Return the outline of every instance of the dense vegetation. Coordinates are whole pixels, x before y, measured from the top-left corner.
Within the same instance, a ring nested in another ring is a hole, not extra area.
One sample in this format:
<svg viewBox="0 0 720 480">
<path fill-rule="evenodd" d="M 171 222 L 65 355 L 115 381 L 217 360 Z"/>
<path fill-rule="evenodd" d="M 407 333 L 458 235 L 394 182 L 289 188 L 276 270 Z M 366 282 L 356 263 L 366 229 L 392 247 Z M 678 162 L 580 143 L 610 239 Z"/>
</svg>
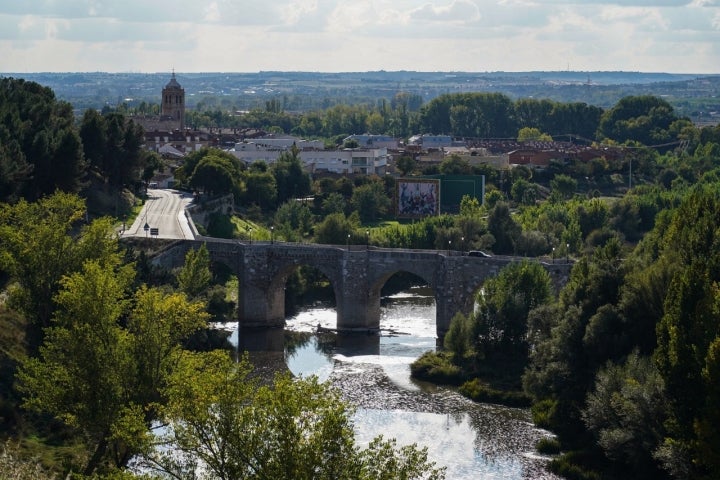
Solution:
<svg viewBox="0 0 720 480">
<path fill-rule="evenodd" d="M 390 133 L 422 127 L 455 135 L 516 137 L 555 134 L 561 129 L 607 144 L 625 144 L 627 155 L 566 164 L 554 161 L 543 172 L 521 167 L 502 172 L 451 155 L 432 173 L 485 174 L 488 186 L 484 204 L 466 196 L 457 212 L 408 223 L 396 222 L 388 205 L 395 189 L 392 177 L 312 178 L 304 172 L 296 150 L 287 151 L 277 163 L 244 165 L 218 148 L 191 153 L 176 174 L 180 186 L 197 192 L 201 201 L 232 192 L 234 211 L 218 212 L 202 227 L 212 234 L 236 238 L 364 244 L 396 247 L 477 249 L 535 257 L 577 260 L 568 285 L 556 296 L 544 271 L 533 261 L 515 263 L 485 284 L 473 313 L 455 316 L 441 353 L 425 355 L 413 367 L 414 374 L 459 385 L 471 398 L 531 406 L 536 423 L 557 433 L 557 443 L 542 446 L 565 452 L 549 465 L 569 478 L 714 478 L 720 470 L 720 440 L 717 432 L 720 371 L 719 229 L 720 221 L 720 127 L 698 128 L 676 114 L 664 100 L 649 96 L 627 97 L 608 109 L 538 100 L 511 101 L 501 94 L 442 95 L 424 105 L 411 102 L 379 107 L 339 106 L 298 117 L 331 142 L 334 135 L 364 131 L 370 119 Z M 256 468 L 275 478 L 308 478 L 321 470 L 325 478 L 440 478 L 420 450 L 398 448 L 381 438 L 362 451 L 355 446 L 347 414 L 352 409 L 325 385 L 279 377 L 270 386 L 254 382 L 246 362 L 231 363 L 224 352 L 208 351 L 206 320 L 232 313 L 221 273 L 211 271 L 206 251 L 191 252 L 181 272 L 153 272 L 142 254 L 121 248 L 111 230 L 133 202 L 118 211 L 114 200 L 98 207 L 100 195 L 142 194 L 142 184 L 161 164 L 141 149 L 141 131 L 120 112 L 87 112 L 79 119 L 47 89 L 23 80 L 2 79 L 0 94 L 0 265 L 5 293 L 1 307 L 0 408 L 3 430 L 21 443 L 1 459 L 22 476 L 65 474 L 70 471 L 91 475 L 119 475 L 131 457 L 142 458 L 149 467 L 184 478 L 200 460 L 220 478 L 257 478 Z M 166 458 L 150 447 L 158 439 L 183 452 L 183 457 Z M 314 419 L 296 430 L 266 418 Z M 99 210 L 116 216 L 89 219 L 83 196 Z M 148 433 L 159 421 L 174 425 L 159 438 Z M 400 162 L 408 175 L 423 173 L 411 159 Z M 270 113 L 286 115 L 270 104 L 256 121 L 267 122 Z M 318 448 L 335 452 L 329 462 L 312 455 Z M 250 444 L 258 448 L 245 460 L 234 454 Z M 294 452 L 294 462 L 279 462 L 276 451 Z M 312 271 L 288 282 L 307 287 Z M 372 470 L 378 458 L 388 459 L 385 471 Z"/>
<path fill-rule="evenodd" d="M 489 281 L 477 297 L 477 308 L 468 316 L 457 314 L 444 340 L 445 351 L 426 354 L 413 365 L 413 375 L 446 383 L 463 384 L 460 391 L 477 400 L 532 405 L 535 423 L 556 433 L 563 455 L 549 464 L 553 470 L 569 478 L 716 478 L 719 470 L 720 439 L 717 435 L 719 313 L 718 308 L 718 235 L 720 223 L 720 184 L 716 158 L 709 170 L 695 170 L 695 182 L 675 182 L 671 189 L 646 186 L 632 190 L 609 209 L 601 200 L 594 200 L 577 209 L 576 239 L 585 245 L 569 280 L 556 300 L 549 293 L 550 281 L 544 269 L 531 262 L 513 264 Z M 548 214 L 559 215 L 564 211 L 550 203 L 526 208 L 518 217 L 545 222 Z M 635 215 L 624 216 L 633 208 Z"/>
</svg>

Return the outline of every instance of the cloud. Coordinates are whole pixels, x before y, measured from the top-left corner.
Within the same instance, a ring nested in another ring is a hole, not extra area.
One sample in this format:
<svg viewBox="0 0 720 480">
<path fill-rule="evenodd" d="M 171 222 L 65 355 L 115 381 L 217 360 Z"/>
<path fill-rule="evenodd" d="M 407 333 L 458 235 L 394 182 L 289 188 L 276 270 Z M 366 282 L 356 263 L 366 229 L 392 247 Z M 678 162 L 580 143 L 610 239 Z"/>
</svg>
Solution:
<svg viewBox="0 0 720 480">
<path fill-rule="evenodd" d="M 481 16 L 478 6 L 473 2 L 469 0 L 455 0 L 448 4 L 438 5 L 431 3 L 427 3 L 418 8 L 411 10 L 409 15 L 412 20 L 418 20 L 434 22 L 453 22 L 460 23 L 473 22 L 479 20 Z"/>
<path fill-rule="evenodd" d="M 288 3 L 285 8 L 281 9 L 280 15 L 284 23 L 293 25 L 298 23 L 301 19 L 311 13 L 315 12 L 318 8 L 318 4 L 317 0 L 293 0 Z"/>
<path fill-rule="evenodd" d="M 13 64 L 33 70 L 168 70 L 174 65 L 178 71 L 244 71 L 298 69 L 325 71 L 381 69 L 452 70 L 515 70 L 568 68 L 593 69 L 672 71 L 717 71 L 720 54 L 720 0 L 293 0 L 264 0 L 257 2 L 230 0 L 42 0 L 0 1 L 0 47 L 3 54 L 3 69 L 12 70 Z"/>
</svg>

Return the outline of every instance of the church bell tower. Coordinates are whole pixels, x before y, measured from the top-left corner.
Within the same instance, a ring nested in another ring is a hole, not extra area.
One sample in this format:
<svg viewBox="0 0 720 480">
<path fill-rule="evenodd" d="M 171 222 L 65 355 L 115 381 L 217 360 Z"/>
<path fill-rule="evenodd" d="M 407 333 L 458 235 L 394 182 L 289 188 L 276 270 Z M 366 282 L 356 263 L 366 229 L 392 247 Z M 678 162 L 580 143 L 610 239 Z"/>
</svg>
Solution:
<svg viewBox="0 0 720 480">
<path fill-rule="evenodd" d="M 180 130 L 184 130 L 185 126 L 185 91 L 177 81 L 173 70 L 171 79 L 162 91 L 162 102 L 161 115 L 163 119 L 171 120 L 177 125 Z"/>
</svg>

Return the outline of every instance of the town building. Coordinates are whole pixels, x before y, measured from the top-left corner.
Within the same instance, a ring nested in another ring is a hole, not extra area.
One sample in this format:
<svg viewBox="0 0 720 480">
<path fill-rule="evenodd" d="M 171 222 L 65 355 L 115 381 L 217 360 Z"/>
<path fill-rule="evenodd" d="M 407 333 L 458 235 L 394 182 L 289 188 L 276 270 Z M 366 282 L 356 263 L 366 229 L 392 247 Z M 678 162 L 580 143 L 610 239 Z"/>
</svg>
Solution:
<svg viewBox="0 0 720 480">
<path fill-rule="evenodd" d="M 176 130 L 185 130 L 185 91 L 177 80 L 173 71 L 170 81 L 165 85 L 161 91 L 161 103 L 159 115 L 146 115 L 142 116 L 138 115 L 130 117 L 134 122 L 142 126 L 146 132 L 172 132 Z"/>
<path fill-rule="evenodd" d="M 304 144 L 298 141 L 285 148 L 264 146 L 261 140 L 258 144 L 254 141 L 239 143 L 229 152 L 247 164 L 259 161 L 269 164 L 275 163 L 280 156 L 294 145 L 298 148 L 300 158 L 306 170 L 311 173 L 360 174 L 366 175 L 371 174 L 384 175 L 387 169 L 388 159 L 387 148 L 360 148 L 333 150 L 326 150 L 318 148 L 299 148 Z"/>
<path fill-rule="evenodd" d="M 397 150 L 399 147 L 398 139 L 387 135 L 365 134 L 359 135 L 355 134 L 349 136 L 344 139 L 344 142 L 355 140 L 360 148 L 386 148 L 392 150 Z"/>
<path fill-rule="evenodd" d="M 178 130 L 184 130 L 185 126 L 185 91 L 177 81 L 173 70 L 171 79 L 162 91 L 161 120 L 174 124 Z"/>
<path fill-rule="evenodd" d="M 408 140 L 408 146 L 420 147 L 422 150 L 439 149 L 444 147 L 463 146 L 465 142 L 455 142 L 451 136 L 447 135 L 440 135 L 423 134 L 419 135 L 413 135 Z"/>
</svg>

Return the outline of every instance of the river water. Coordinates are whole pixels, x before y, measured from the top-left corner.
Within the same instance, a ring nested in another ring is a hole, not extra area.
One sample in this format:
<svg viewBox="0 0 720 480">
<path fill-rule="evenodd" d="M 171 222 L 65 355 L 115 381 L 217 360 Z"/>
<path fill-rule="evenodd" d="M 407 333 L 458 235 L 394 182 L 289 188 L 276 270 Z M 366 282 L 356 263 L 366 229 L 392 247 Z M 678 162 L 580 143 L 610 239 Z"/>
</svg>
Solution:
<svg viewBox="0 0 720 480">
<path fill-rule="evenodd" d="M 286 369 L 299 376 L 315 375 L 339 388 L 346 398 L 357 406 L 354 422 L 358 443 L 365 445 L 378 434 L 397 439 L 398 445 L 415 444 L 428 448 L 429 459 L 445 467 L 447 480 L 484 479 L 532 479 L 551 480 L 560 479 L 544 469 L 548 458 L 537 453 L 534 448 L 537 441 L 550 434 L 532 425 L 529 410 L 471 402 L 451 389 L 416 381 L 410 378 L 410 363 L 423 353 L 436 348 L 435 305 L 431 290 L 420 287 L 381 299 L 381 335 L 340 335 L 331 331 L 337 325 L 335 308 L 320 303 L 304 307 L 295 315 L 287 319 L 285 331 L 270 333 L 232 331 L 231 342 L 241 350 L 252 349 L 251 358 L 259 368 Z"/>
</svg>

